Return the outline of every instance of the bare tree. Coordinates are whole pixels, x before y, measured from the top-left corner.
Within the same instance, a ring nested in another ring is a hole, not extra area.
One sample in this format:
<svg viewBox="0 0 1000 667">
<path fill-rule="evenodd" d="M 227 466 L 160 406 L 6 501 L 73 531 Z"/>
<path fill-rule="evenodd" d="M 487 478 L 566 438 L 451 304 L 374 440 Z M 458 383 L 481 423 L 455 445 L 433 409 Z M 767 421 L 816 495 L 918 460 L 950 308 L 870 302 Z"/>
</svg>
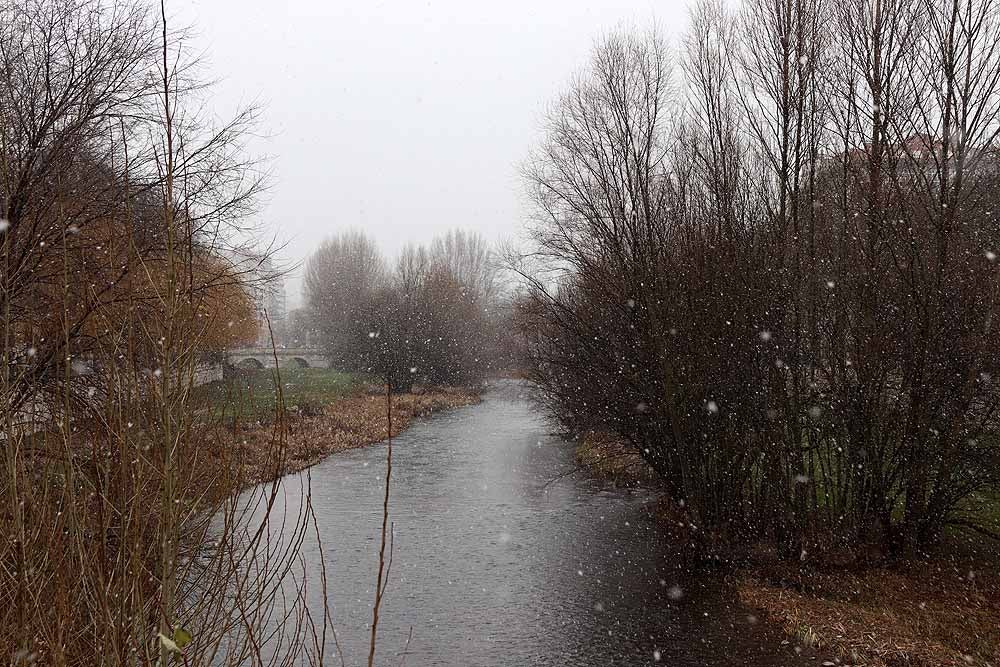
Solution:
<svg viewBox="0 0 1000 667">
<path fill-rule="evenodd" d="M 456 230 L 432 241 L 430 247 L 406 246 L 398 258 L 393 272 L 387 272 L 373 241 L 352 232 L 325 243 L 309 260 L 306 281 L 307 294 L 316 324 L 339 367 L 369 373 L 388 382 L 394 392 L 408 392 L 416 381 L 439 385 L 470 385 L 495 369 L 501 320 L 497 267 L 482 237 Z"/>
<path fill-rule="evenodd" d="M 371 349 L 369 334 L 375 332 L 371 325 L 372 301 L 387 281 L 385 263 L 374 242 L 360 231 L 350 231 L 326 240 L 307 261 L 304 285 L 306 301 L 314 327 L 333 362 L 345 370 L 364 371 L 370 366 L 370 360 L 365 353 Z"/>
<path fill-rule="evenodd" d="M 590 65 L 549 114 L 546 141 L 529 162 L 525 178 L 537 207 L 530 254 L 510 259 L 529 285 L 517 311 L 535 383 L 555 416 L 571 430 L 608 429 L 630 443 L 664 479 L 672 496 L 709 535 L 776 540 L 788 556 L 799 556 L 814 540 L 854 546 L 874 542 L 897 554 L 933 544 L 947 523 L 975 526 L 973 494 L 996 487 L 994 302 L 995 230 L 989 222 L 996 190 L 997 81 L 996 6 L 915 0 L 831 4 L 820 1 L 749 2 L 735 15 L 711 0 L 696 6 L 683 46 L 679 99 L 669 93 L 665 50 L 657 37 L 615 33 L 597 46 Z"/>
</svg>

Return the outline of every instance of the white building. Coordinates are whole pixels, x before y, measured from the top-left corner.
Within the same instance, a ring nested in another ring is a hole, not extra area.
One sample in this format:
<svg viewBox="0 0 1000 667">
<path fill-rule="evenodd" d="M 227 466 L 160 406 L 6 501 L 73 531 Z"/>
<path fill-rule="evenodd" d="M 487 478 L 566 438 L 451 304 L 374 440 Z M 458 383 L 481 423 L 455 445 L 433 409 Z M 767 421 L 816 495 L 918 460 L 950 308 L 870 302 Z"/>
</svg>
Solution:
<svg viewBox="0 0 1000 667">
<path fill-rule="evenodd" d="M 265 254 L 243 251 L 231 253 L 231 258 L 240 274 L 244 277 L 254 304 L 255 314 L 260 324 L 256 344 L 263 347 L 270 347 L 273 341 L 276 346 L 283 346 L 287 325 L 287 309 L 284 276 L 281 270 L 276 268 L 271 257 Z"/>
</svg>

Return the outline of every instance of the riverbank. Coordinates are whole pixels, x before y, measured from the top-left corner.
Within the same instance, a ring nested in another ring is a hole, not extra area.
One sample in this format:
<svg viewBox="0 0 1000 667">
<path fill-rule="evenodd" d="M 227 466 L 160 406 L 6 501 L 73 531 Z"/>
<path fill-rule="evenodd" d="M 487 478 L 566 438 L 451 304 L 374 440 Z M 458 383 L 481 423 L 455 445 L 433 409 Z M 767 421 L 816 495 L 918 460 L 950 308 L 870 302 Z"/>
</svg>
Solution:
<svg viewBox="0 0 1000 667">
<path fill-rule="evenodd" d="M 279 387 L 272 369 L 241 370 L 233 378 L 199 387 L 196 398 L 206 427 L 203 439 L 214 454 L 215 467 L 236 466 L 237 488 L 270 481 L 308 468 L 331 454 L 384 441 L 388 434 L 387 406 L 383 386 L 369 382 L 365 377 L 323 368 L 281 368 Z M 392 395 L 392 435 L 396 436 L 408 427 L 414 419 L 440 411 L 478 403 L 481 397 L 476 389 L 449 387 L 414 387 L 411 393 Z"/>
<path fill-rule="evenodd" d="M 634 449 L 627 446 L 611 435 L 597 432 L 588 432 L 580 438 L 575 453 L 577 462 L 597 476 L 618 486 L 637 486 L 654 484 L 656 480 L 655 472 L 648 466 Z"/>
<path fill-rule="evenodd" d="M 994 565 L 980 562 L 985 569 L 973 569 L 974 561 L 954 556 L 938 556 L 928 560 L 856 571 L 832 569 L 827 570 L 750 566 L 734 574 L 739 600 L 746 606 L 761 610 L 798 642 L 832 652 L 847 664 L 883 667 L 911 666 L 926 667 L 999 664 L 1000 656 L 1000 587 Z"/>
<path fill-rule="evenodd" d="M 839 566 L 821 561 L 790 564 L 766 557 L 744 557 L 727 575 L 741 603 L 754 614 L 760 614 L 784 629 L 791 643 L 835 655 L 843 664 L 888 667 L 907 666 L 926 667 L 971 665 L 1000 665 L 1000 586 L 998 545 L 966 535 L 950 534 L 941 550 L 924 561 L 869 566 Z M 618 485 L 646 485 L 652 473 L 637 454 L 610 435 L 590 433 L 581 438 L 575 455 L 579 464 Z M 662 507 L 653 512 L 654 518 L 673 538 L 682 539 L 668 519 L 673 515 Z"/>
<path fill-rule="evenodd" d="M 386 395 L 371 393 L 355 393 L 312 407 L 309 412 L 289 411 L 279 424 L 254 425 L 245 429 L 237 454 L 247 484 L 265 482 L 306 469 L 335 453 L 385 441 L 388 435 L 388 421 Z M 440 411 L 475 404 L 481 400 L 478 392 L 463 388 L 430 388 L 419 392 L 391 396 L 393 438 L 407 429 L 413 420 Z M 280 458 L 276 461 L 274 455 L 275 444 L 280 436 L 282 444 Z"/>
</svg>

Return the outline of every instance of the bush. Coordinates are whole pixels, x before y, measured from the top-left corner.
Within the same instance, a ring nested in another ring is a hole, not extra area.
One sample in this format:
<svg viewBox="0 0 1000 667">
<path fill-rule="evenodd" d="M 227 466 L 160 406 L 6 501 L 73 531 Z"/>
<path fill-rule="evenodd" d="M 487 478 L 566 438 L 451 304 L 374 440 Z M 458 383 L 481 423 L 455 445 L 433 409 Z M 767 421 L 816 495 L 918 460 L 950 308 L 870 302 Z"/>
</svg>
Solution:
<svg viewBox="0 0 1000 667">
<path fill-rule="evenodd" d="M 540 216 L 532 228 L 533 252 L 511 263 L 528 281 L 516 315 L 527 341 L 531 376 L 548 408 L 567 428 L 616 432 L 642 455 L 696 524 L 734 538 L 775 540 L 793 557 L 814 537 L 846 543 L 880 542 L 897 553 L 931 545 L 947 524 L 967 522 L 960 508 L 974 493 L 998 487 L 999 435 L 995 411 L 999 404 L 995 248 L 1000 247 L 992 211 L 998 194 L 997 155 L 979 118 L 956 119 L 955 101 L 936 88 L 953 84 L 933 32 L 908 28 L 923 17 L 922 3 L 905 1 L 878 32 L 858 34 L 852 14 L 835 14 L 831 32 L 821 28 L 822 9 L 807 2 L 785 17 L 778 5 L 751 1 L 740 17 L 730 18 L 713 2 L 696 8 L 683 62 L 683 102 L 674 102 L 667 49 L 657 36 L 612 35 L 596 49 L 589 70 L 553 108 L 545 141 L 525 170 Z M 909 72 L 921 72 L 922 94 L 908 97 L 902 72 L 870 88 L 838 87 L 817 72 L 865 80 L 865 64 L 844 54 L 888 49 Z M 1000 62 L 977 31 L 986 17 L 961 9 L 933 17 L 962 35 L 962 62 L 1000 76 Z M 995 123 L 1000 91 L 992 80 L 977 81 L 974 98 L 985 123 Z M 935 119 L 951 118 L 952 129 L 942 134 Z M 787 21 L 796 39 L 776 32 Z M 796 64 L 775 71 L 773 62 Z M 668 113 L 684 121 L 667 124 Z"/>
</svg>

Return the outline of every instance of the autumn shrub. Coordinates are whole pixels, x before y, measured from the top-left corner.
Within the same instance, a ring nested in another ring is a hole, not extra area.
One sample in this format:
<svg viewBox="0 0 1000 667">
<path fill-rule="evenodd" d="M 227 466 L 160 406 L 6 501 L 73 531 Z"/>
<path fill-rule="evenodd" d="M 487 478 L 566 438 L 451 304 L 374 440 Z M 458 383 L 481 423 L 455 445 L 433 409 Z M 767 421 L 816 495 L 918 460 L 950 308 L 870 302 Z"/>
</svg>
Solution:
<svg viewBox="0 0 1000 667">
<path fill-rule="evenodd" d="M 303 506 L 272 514 L 280 485 L 257 486 L 240 495 L 247 478 L 233 447 L 202 447 L 218 425 L 204 419 L 192 402 L 194 372 L 203 355 L 240 340 L 256 324 L 247 295 L 252 276 L 233 254 L 252 231 L 244 221 L 261 186 L 259 172 L 240 146 L 253 112 L 220 126 L 199 117 L 186 103 L 203 82 L 189 80 L 190 63 L 178 34 L 169 29 L 164 6 L 130 2 L 40 0 L 0 3 L 0 329 L 3 338 L 0 401 L 0 624 L 0 655 L 11 664 L 94 665 L 222 665 L 273 664 L 275 660 L 323 661 L 315 629 L 329 621 L 325 612 L 304 613 L 304 587 L 290 584 L 290 571 L 301 566 L 297 546 L 309 527 L 308 488 L 302 489 Z M 263 465 L 277 469 L 285 455 L 285 432 L 278 426 L 270 433 Z M 275 636 L 275 619 L 289 619 L 289 629 Z M 275 539 L 270 528 L 281 524 L 282 539 Z"/>
</svg>

